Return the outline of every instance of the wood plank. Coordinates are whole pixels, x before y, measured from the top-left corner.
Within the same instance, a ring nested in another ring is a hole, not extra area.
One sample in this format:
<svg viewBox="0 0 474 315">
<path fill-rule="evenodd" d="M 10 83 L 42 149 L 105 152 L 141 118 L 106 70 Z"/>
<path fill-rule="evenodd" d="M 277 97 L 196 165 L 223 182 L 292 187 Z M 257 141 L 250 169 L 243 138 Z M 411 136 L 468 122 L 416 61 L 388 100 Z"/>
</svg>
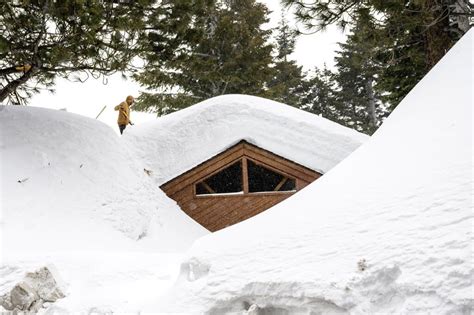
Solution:
<svg viewBox="0 0 474 315">
<path fill-rule="evenodd" d="M 174 186 L 191 177 L 194 177 L 198 173 L 207 168 L 214 165 L 224 159 L 226 159 L 230 156 L 234 155 L 237 152 L 243 153 L 243 143 L 239 143 L 234 146 L 228 149 L 205 161 L 191 169 L 171 180 L 161 185 L 164 189 L 170 189 Z"/>
<path fill-rule="evenodd" d="M 221 224 L 218 222 L 223 220 L 220 218 L 210 218 L 208 222 L 209 226 L 212 227 L 221 226 L 221 228 L 229 224 L 234 224 L 239 222 L 244 219 L 249 218 L 263 211 L 289 197 L 291 195 L 281 196 L 248 196 L 244 198 L 240 201 L 240 204 L 231 207 L 227 204 L 227 209 L 233 209 L 227 212 L 223 216 L 227 219 Z"/>
<path fill-rule="evenodd" d="M 193 214 L 193 218 L 197 218 L 204 211 L 209 207 L 219 204 L 212 200 L 206 200 L 202 202 L 197 202 L 194 199 L 192 200 L 182 204 L 180 204 L 180 206 L 187 214 L 188 212 Z"/>
<path fill-rule="evenodd" d="M 227 200 L 225 198 L 218 200 L 216 199 L 209 202 L 208 204 L 198 203 L 199 209 L 200 209 L 199 214 L 196 215 L 196 218 L 200 218 L 199 219 L 216 215 L 220 212 L 222 212 L 222 209 L 225 209 L 227 204 Z"/>
<path fill-rule="evenodd" d="M 231 216 L 233 212 L 239 212 L 246 208 L 242 207 L 245 205 L 242 200 L 243 199 L 237 200 L 232 200 L 228 199 L 220 205 L 216 205 L 219 207 L 214 207 L 208 212 L 204 215 L 208 217 L 207 222 L 211 226 L 217 222 L 222 221 L 224 217 Z"/>
<path fill-rule="evenodd" d="M 243 157 L 242 160 L 242 176 L 243 190 L 244 194 L 248 193 L 249 191 L 248 175 L 248 171 L 247 158 Z"/>
<path fill-rule="evenodd" d="M 279 191 L 280 188 L 285 184 L 288 179 L 287 177 L 284 177 L 276 187 L 275 187 L 274 191 Z"/>
<path fill-rule="evenodd" d="M 238 222 L 245 220 L 267 210 L 273 206 L 279 203 L 285 199 L 287 198 L 282 198 L 284 199 L 276 199 L 270 200 L 272 199 L 266 199 L 259 203 L 259 206 L 252 209 L 252 210 L 242 214 L 241 216 L 235 219 Z"/>
<path fill-rule="evenodd" d="M 171 198 L 177 202 L 185 202 L 191 200 L 195 198 L 194 193 L 194 187 L 189 185 L 178 191 L 172 195 L 170 195 L 165 191 L 166 194 Z"/>
<path fill-rule="evenodd" d="M 199 181 L 209 177 L 213 175 L 221 170 L 237 161 L 243 154 L 243 150 L 232 153 L 233 154 L 226 157 L 213 164 L 206 165 L 205 167 L 197 169 L 191 174 L 182 178 L 177 178 L 177 181 L 169 184 L 168 186 L 161 186 L 167 193 L 172 194 L 181 189 L 182 187 L 193 184 Z"/>
<path fill-rule="evenodd" d="M 312 182 L 305 181 L 301 179 L 297 179 L 296 183 L 297 187 L 297 189 L 298 191 L 302 189 L 311 183 Z"/>
<path fill-rule="evenodd" d="M 258 154 L 262 155 L 275 160 L 279 162 L 279 163 L 286 164 L 291 167 L 301 172 L 306 172 L 309 174 L 316 173 L 320 174 L 319 173 L 313 170 L 298 163 L 276 154 L 272 152 L 251 144 L 249 143 L 244 143 L 243 148 L 244 146 L 244 150 L 254 152 Z"/>
<path fill-rule="evenodd" d="M 246 143 L 244 146 L 244 155 L 252 157 L 253 153 L 257 159 L 265 159 L 267 163 L 277 168 L 281 165 L 285 166 L 285 169 L 289 169 L 292 171 L 289 171 L 291 175 L 296 175 L 301 173 L 311 177 L 322 175 L 315 171 L 305 167 L 297 163 L 284 158 L 265 150 L 252 145 Z"/>
<path fill-rule="evenodd" d="M 215 192 L 205 181 L 201 181 L 203 182 L 199 182 L 208 190 L 209 193 L 214 194 Z"/>
<path fill-rule="evenodd" d="M 221 221 L 223 217 L 225 217 L 227 214 L 232 212 L 238 210 L 241 205 L 241 204 L 231 200 L 227 199 L 228 200 L 225 200 L 221 203 L 217 203 L 209 207 L 204 211 L 201 213 L 200 217 L 202 218 L 206 217 L 209 224 L 216 221 Z"/>
<path fill-rule="evenodd" d="M 283 163 L 279 163 L 279 161 L 257 153 L 253 152 L 245 152 L 245 156 L 247 157 L 255 163 L 263 166 L 281 174 L 291 178 L 300 178 L 308 181 L 312 181 L 318 178 L 321 175 L 313 174 L 309 174 L 305 172 L 301 172 L 288 165 Z"/>
</svg>

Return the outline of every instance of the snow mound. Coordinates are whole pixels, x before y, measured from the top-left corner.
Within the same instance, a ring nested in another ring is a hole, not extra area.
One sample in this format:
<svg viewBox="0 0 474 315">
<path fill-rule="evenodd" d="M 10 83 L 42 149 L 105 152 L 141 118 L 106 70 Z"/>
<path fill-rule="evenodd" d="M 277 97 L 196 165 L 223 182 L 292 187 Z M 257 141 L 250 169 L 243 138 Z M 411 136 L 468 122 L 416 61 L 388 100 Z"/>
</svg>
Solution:
<svg viewBox="0 0 474 315">
<path fill-rule="evenodd" d="M 143 171 L 143 167 L 123 144 L 111 128 L 95 120 L 64 112 L 31 107 L 0 106 L 1 205 L 1 226 L 2 248 L 4 252 L 54 251 L 69 250 L 122 250 L 142 248 L 168 250 L 178 250 L 189 246 L 194 239 L 205 234 L 205 230 L 182 212 L 177 205 L 164 194 Z"/>
<path fill-rule="evenodd" d="M 408 95 L 374 136 L 335 168 L 299 193 L 256 217 L 204 237 L 195 242 L 181 268 L 180 277 L 162 307 L 171 312 L 222 314 L 259 310 L 258 314 L 345 314 L 349 313 L 406 314 L 426 313 L 441 314 L 468 314 L 473 308 L 472 283 L 474 272 L 472 261 L 473 232 L 472 191 L 473 184 L 472 139 L 473 33 L 471 29 Z"/>
<path fill-rule="evenodd" d="M 319 172 L 324 173 L 342 160 L 370 137 L 318 116 L 281 103 L 253 96 L 241 95 L 224 95 L 207 100 L 190 107 L 165 116 L 132 129 L 124 134 L 124 138 L 136 151 L 136 155 L 141 158 L 150 170 L 155 174 L 155 182 L 161 184 L 181 174 L 242 140 L 244 140 Z"/>
</svg>

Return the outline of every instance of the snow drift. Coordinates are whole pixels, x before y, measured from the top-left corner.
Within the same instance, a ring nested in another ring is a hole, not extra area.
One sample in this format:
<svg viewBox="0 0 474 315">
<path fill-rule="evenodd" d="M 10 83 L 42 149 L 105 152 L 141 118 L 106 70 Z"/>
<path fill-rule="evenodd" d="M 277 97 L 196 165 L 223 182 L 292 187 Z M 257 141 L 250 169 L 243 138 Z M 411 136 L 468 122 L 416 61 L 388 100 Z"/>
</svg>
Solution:
<svg viewBox="0 0 474 315">
<path fill-rule="evenodd" d="M 0 192 L 1 196 L 0 243 L 0 295 L 5 297 L 20 284 L 26 273 L 48 266 L 54 266 L 67 287 L 66 296 L 53 304 L 45 303 L 40 311 L 61 314 L 72 312 L 95 313 L 107 313 L 116 310 L 138 312 L 151 301 L 155 301 L 175 277 L 177 261 L 181 259 L 182 252 L 198 237 L 208 232 L 182 212 L 174 201 L 170 200 L 143 170 L 144 166 L 129 150 L 111 128 L 95 120 L 66 112 L 30 107 L 0 106 Z"/>
<path fill-rule="evenodd" d="M 253 96 L 241 95 L 225 95 L 210 99 L 174 113 L 161 117 L 155 121 L 144 124 L 125 133 L 124 140 L 136 151 L 135 155 L 141 159 L 148 169 L 152 170 L 157 184 L 161 184 L 185 172 L 242 140 L 249 142 L 321 173 L 325 173 L 342 160 L 370 137 L 318 116 L 281 103 Z"/>
<path fill-rule="evenodd" d="M 334 169 L 299 193 L 256 217 L 204 237 L 195 242 L 181 268 L 180 276 L 163 308 L 171 312 L 223 314 L 250 310 L 259 314 L 308 314 L 383 313 L 412 314 L 420 312 L 442 314 L 467 314 L 473 309 L 472 220 L 472 145 L 473 32 L 471 29 L 409 94 L 374 136 Z"/>
<path fill-rule="evenodd" d="M 150 180 L 137 160 L 121 142 L 110 127 L 94 120 L 70 113 L 30 107 L 2 106 L 0 110 L 1 204 L 2 223 L 1 227 L 2 247 L 4 252 L 52 251 L 73 250 L 145 248 L 165 250 L 178 250 L 190 245 L 195 238 L 207 232 L 191 219 Z"/>
</svg>

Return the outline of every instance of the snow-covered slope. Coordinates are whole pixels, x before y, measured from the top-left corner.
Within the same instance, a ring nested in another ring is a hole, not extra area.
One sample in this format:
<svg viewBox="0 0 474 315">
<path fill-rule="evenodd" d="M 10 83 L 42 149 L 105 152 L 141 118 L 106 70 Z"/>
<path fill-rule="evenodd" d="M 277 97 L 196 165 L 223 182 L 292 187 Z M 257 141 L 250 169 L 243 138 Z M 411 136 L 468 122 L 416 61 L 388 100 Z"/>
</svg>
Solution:
<svg viewBox="0 0 474 315">
<path fill-rule="evenodd" d="M 157 184 L 161 184 L 181 174 L 244 139 L 251 143 L 315 170 L 324 173 L 342 160 L 370 137 L 321 117 L 292 107 L 287 105 L 258 97 L 242 95 L 224 95 L 207 100 L 195 105 L 134 128 L 124 134 L 124 138 L 153 173 Z"/>
<path fill-rule="evenodd" d="M 148 178 L 140 164 L 110 128 L 102 123 L 75 114 L 32 107 L 2 106 L 0 110 L 1 204 L 2 225 L 1 230 L 3 252 L 52 251 L 75 250 L 143 248 L 166 250 L 179 250 L 190 245 L 195 238 L 206 233 L 204 229 L 187 216 Z"/>
<path fill-rule="evenodd" d="M 260 308 L 260 314 L 390 314 L 469 314 L 473 307 L 472 223 L 472 186 L 473 66 L 472 62 L 474 38 L 471 29 L 410 93 L 371 139 L 324 176 L 299 193 L 256 217 L 204 237 L 195 242 L 181 268 L 181 274 L 164 308 L 171 312 L 223 314 L 229 312 Z"/>
<path fill-rule="evenodd" d="M 48 264 L 53 264 L 67 285 L 66 298 L 58 300 L 48 311 L 57 314 L 72 312 L 95 313 L 117 311 L 138 312 L 170 285 L 176 274 L 176 265 L 184 250 L 197 238 L 209 232 L 184 214 L 175 203 L 166 196 L 143 170 L 143 166 L 123 143 L 110 127 L 91 119 L 64 112 L 31 107 L 0 106 L 0 244 L 0 298 L 22 279 L 25 273 L 34 271 Z"/>
</svg>

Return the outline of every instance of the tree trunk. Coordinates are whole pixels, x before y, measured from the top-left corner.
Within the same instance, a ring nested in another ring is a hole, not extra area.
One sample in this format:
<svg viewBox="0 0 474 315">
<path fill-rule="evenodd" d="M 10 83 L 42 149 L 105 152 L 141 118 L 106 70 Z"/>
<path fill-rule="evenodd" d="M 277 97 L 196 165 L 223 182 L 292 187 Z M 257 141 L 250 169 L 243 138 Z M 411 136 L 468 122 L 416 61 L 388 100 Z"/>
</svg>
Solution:
<svg viewBox="0 0 474 315">
<path fill-rule="evenodd" d="M 378 123 L 376 112 L 376 101 L 374 92 L 373 87 L 373 78 L 369 78 L 366 83 L 366 88 L 368 99 L 368 108 L 367 108 L 369 116 L 369 125 L 371 132 L 375 131 L 376 128 Z"/>
<path fill-rule="evenodd" d="M 470 28 L 470 22 L 469 18 L 470 14 L 470 9 L 469 5 L 468 0 L 457 0 L 455 1 L 453 13 L 458 14 L 455 18 L 458 29 L 464 33 L 466 33 Z"/>
<path fill-rule="evenodd" d="M 0 90 L 0 103 L 4 101 L 8 96 L 15 92 L 18 87 L 25 83 L 31 78 L 33 77 L 34 72 L 36 72 L 36 70 L 33 66 L 31 69 L 26 72 L 20 77 L 17 79 L 10 82 L 4 87 Z"/>
</svg>

